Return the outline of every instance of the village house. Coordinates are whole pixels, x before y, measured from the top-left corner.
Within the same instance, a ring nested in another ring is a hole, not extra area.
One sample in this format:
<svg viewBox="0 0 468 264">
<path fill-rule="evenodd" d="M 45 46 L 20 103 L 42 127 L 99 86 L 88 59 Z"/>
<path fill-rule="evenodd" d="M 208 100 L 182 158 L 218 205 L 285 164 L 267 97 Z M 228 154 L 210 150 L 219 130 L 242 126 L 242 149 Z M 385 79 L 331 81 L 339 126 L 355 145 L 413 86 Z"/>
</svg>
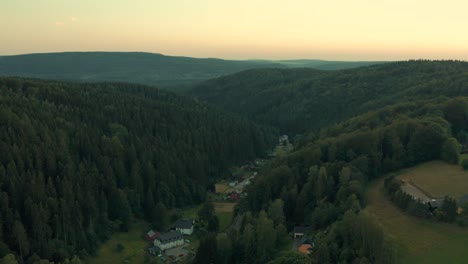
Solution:
<svg viewBox="0 0 468 264">
<path fill-rule="evenodd" d="M 301 245 L 298 249 L 298 251 L 304 254 L 310 254 L 312 249 L 312 245 L 310 244 L 305 244 Z"/>
<path fill-rule="evenodd" d="M 234 191 L 232 192 L 228 195 L 229 199 L 229 200 L 234 201 L 238 201 L 240 198 L 240 194 Z"/>
<path fill-rule="evenodd" d="M 236 180 L 229 183 L 230 188 L 231 187 L 235 187 L 238 183 L 238 180 Z"/>
<path fill-rule="evenodd" d="M 145 237 L 147 241 L 151 241 L 152 242 L 160 236 L 160 233 L 158 232 L 156 232 L 152 230 L 151 230 L 149 231 L 148 231 Z"/>
<path fill-rule="evenodd" d="M 295 226 L 294 229 L 293 234 L 293 238 L 297 238 L 302 237 L 309 231 L 309 227 L 303 226 Z"/>
<path fill-rule="evenodd" d="M 192 235 L 194 228 L 193 220 L 183 219 L 178 219 L 174 225 L 174 226 L 176 230 L 181 232 L 184 235 Z"/>
<path fill-rule="evenodd" d="M 181 232 L 179 231 L 172 231 L 170 232 L 161 234 L 155 241 L 154 239 L 154 246 L 156 246 L 162 250 L 164 250 L 176 247 L 181 246 L 184 244 L 184 238 Z"/>
<path fill-rule="evenodd" d="M 162 251 L 158 246 L 155 246 L 148 248 L 148 252 L 153 255 L 158 255 L 162 253 Z"/>
</svg>

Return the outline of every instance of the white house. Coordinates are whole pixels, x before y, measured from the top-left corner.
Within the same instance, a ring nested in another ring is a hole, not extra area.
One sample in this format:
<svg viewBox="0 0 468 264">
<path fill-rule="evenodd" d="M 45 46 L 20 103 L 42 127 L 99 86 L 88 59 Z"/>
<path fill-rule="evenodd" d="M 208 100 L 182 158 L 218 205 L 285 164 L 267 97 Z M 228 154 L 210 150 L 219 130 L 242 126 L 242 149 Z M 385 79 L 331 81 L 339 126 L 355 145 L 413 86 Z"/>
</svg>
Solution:
<svg viewBox="0 0 468 264">
<path fill-rule="evenodd" d="M 182 233 L 179 231 L 172 231 L 170 232 L 161 234 L 154 242 L 154 245 L 158 247 L 162 250 L 164 250 L 179 246 L 182 246 L 184 243 L 184 239 Z"/>
<path fill-rule="evenodd" d="M 229 183 L 230 188 L 231 187 L 235 187 L 238 183 L 238 181 L 236 180 Z"/>
<path fill-rule="evenodd" d="M 193 233 L 194 229 L 193 221 L 192 220 L 180 219 L 174 224 L 175 229 L 185 235 L 190 235 Z"/>
</svg>

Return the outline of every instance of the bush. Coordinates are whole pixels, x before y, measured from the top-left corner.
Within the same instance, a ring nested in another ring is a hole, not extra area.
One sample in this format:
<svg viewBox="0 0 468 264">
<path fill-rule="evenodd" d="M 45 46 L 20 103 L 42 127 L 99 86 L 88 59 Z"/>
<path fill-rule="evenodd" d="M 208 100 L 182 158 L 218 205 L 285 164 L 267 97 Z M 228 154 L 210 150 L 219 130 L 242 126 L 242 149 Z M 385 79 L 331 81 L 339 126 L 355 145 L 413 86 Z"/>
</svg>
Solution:
<svg viewBox="0 0 468 264">
<path fill-rule="evenodd" d="M 120 253 L 121 252 L 126 248 L 121 244 L 119 242 L 116 246 L 116 251 Z"/>
<path fill-rule="evenodd" d="M 462 166 L 464 170 L 468 170 L 468 159 L 463 159 L 462 164 Z"/>
</svg>

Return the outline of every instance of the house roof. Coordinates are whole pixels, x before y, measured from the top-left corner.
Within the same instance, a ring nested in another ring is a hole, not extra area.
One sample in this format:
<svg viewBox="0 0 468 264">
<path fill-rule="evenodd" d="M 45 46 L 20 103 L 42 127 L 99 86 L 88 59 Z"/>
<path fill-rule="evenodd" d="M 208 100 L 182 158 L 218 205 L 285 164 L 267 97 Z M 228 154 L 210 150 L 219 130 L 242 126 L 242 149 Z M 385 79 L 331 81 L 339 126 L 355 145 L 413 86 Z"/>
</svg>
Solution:
<svg viewBox="0 0 468 264">
<path fill-rule="evenodd" d="M 309 250 L 312 249 L 312 245 L 308 244 L 305 244 L 301 245 L 298 249 L 298 251 L 305 254 L 309 254 Z"/>
<path fill-rule="evenodd" d="M 175 224 L 174 223 L 175 228 L 188 229 L 192 228 L 193 224 L 193 221 L 188 219 L 181 219 L 177 220 Z"/>
<path fill-rule="evenodd" d="M 294 229 L 294 233 L 302 233 L 304 234 L 308 232 L 309 228 L 310 227 L 302 226 L 295 226 Z"/>
<path fill-rule="evenodd" d="M 157 246 L 152 246 L 154 247 L 150 247 L 149 250 L 151 252 L 155 254 L 161 253 L 163 251 Z"/>
<path fill-rule="evenodd" d="M 427 203 L 432 207 L 438 207 L 442 206 L 444 199 L 433 199 Z"/>
<path fill-rule="evenodd" d="M 147 238 L 155 240 L 153 239 L 155 239 L 159 237 L 160 235 L 160 233 L 158 232 L 156 232 L 152 230 L 148 231 L 146 235 L 147 235 Z"/>
<path fill-rule="evenodd" d="M 304 235 L 300 241 L 301 244 L 313 244 L 312 240 L 306 235 Z"/>
<path fill-rule="evenodd" d="M 170 232 L 161 234 L 159 238 L 156 239 L 158 240 L 163 244 L 175 241 L 182 239 L 183 239 L 183 236 L 180 231 L 172 231 Z"/>
</svg>

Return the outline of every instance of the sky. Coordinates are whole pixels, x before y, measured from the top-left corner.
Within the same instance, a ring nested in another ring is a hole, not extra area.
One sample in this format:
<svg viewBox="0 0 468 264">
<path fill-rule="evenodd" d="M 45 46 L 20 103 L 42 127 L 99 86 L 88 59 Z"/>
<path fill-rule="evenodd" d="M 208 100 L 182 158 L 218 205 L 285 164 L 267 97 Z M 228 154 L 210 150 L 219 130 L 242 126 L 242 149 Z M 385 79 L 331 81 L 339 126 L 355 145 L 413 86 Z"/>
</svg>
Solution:
<svg viewBox="0 0 468 264">
<path fill-rule="evenodd" d="M 453 59 L 468 60 L 468 1 L 464 0 L 272 0 L 0 0 L 0 55 L 71 51 L 140 51 L 194 57 L 213 57 L 229 59 L 306 59 L 353 60 Z"/>
</svg>

